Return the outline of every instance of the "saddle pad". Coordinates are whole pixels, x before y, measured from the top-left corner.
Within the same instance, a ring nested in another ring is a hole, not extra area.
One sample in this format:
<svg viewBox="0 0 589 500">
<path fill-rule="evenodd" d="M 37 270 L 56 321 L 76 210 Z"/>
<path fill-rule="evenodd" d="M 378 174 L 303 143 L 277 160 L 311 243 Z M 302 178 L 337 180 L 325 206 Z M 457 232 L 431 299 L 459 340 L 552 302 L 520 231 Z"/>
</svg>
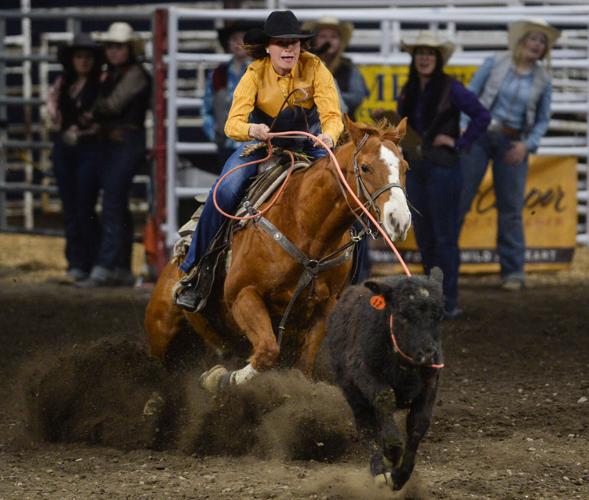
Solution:
<svg viewBox="0 0 589 500">
<path fill-rule="evenodd" d="M 258 174 L 255 176 L 237 210 L 236 215 L 241 216 L 245 215 L 247 211 L 244 205 L 246 201 L 255 208 L 261 206 L 276 190 L 282 183 L 286 176 L 291 164 L 290 156 L 282 152 L 277 152 L 279 153 L 260 165 L 258 170 Z M 292 171 L 307 168 L 311 165 L 308 156 L 300 153 L 295 153 L 295 163 Z"/>
<path fill-rule="evenodd" d="M 253 179 L 236 212 L 239 217 L 247 214 L 244 205 L 247 200 L 252 207 L 257 208 L 269 198 L 282 183 L 290 166 L 290 156 L 279 150 L 277 154 L 259 166 L 258 173 Z M 190 218 L 179 230 L 180 238 L 175 242 L 173 250 L 173 260 L 178 263 L 185 258 L 191 243 L 192 237 L 202 212 L 206 197 L 196 196 L 197 208 Z M 309 157 L 300 153 L 295 153 L 296 162 L 293 171 L 310 167 Z M 240 226 L 244 226 L 246 221 L 241 221 Z"/>
</svg>

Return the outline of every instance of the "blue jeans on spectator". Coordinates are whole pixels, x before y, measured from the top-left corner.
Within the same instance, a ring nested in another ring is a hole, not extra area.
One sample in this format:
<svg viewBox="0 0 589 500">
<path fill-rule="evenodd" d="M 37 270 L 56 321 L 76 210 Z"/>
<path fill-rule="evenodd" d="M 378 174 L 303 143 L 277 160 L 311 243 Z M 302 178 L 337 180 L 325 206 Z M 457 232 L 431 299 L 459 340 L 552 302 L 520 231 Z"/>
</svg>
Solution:
<svg viewBox="0 0 589 500">
<path fill-rule="evenodd" d="M 193 235 L 188 253 L 180 268 L 183 272 L 187 273 L 197 264 L 207 251 L 209 246 L 222 224 L 225 218 L 215 207 L 213 201 L 213 190 L 219 181 L 218 179 L 211 189 L 204 206 L 199 222 Z M 227 213 L 234 213 L 246 191 L 250 178 L 256 175 L 258 170 L 258 163 L 235 171 L 224 179 L 221 186 L 217 192 L 217 203 Z M 245 148 L 257 142 L 252 141 L 243 144 L 231 155 L 225 164 L 220 176 L 237 166 L 241 164 L 260 159 L 265 157 L 267 153 L 265 148 L 255 151 L 246 157 L 240 156 Z M 303 148 L 303 152 L 313 159 L 319 159 L 328 153 L 321 147 L 315 148 L 310 145 Z"/>
<path fill-rule="evenodd" d="M 111 271 L 118 269 L 129 271 L 131 267 L 131 261 L 133 237 L 133 225 L 129 205 L 129 197 L 134 174 L 145 160 L 145 130 L 125 130 L 122 141 L 110 140 L 103 143 L 104 155 L 101 167 L 102 205 L 102 212 L 103 234 L 97 258 L 96 265 Z"/>
<path fill-rule="evenodd" d="M 501 276 L 503 280 L 512 279 L 524 280 L 525 242 L 522 214 L 524 206 L 525 190 L 528 168 L 528 157 L 519 165 L 508 165 L 504 160 L 505 155 L 512 143 L 512 139 L 499 132 L 486 131 L 461 158 L 461 166 L 463 174 L 463 187 L 460 203 L 460 217 L 461 225 L 471 205 L 486 171 L 489 161 L 492 160 L 493 180 L 498 216 L 497 252 L 501 269 Z"/>
<path fill-rule="evenodd" d="M 71 145 L 65 143 L 59 138 L 55 140 L 52 156 L 54 172 L 61 200 L 64 221 L 65 239 L 65 253 L 68 266 L 68 270 L 79 270 L 88 273 L 94 264 L 101 235 L 101 227 L 95 209 L 100 187 L 100 169 L 102 165 L 101 148 L 99 142 L 90 142 Z"/>
<path fill-rule="evenodd" d="M 443 166 L 427 160 L 418 160 L 411 163 L 407 176 L 406 185 L 408 199 L 415 209 L 412 215 L 413 226 L 425 273 L 429 274 L 432 268 L 438 266 L 443 272 L 443 289 L 446 312 L 452 312 L 458 305 L 458 283 L 459 261 L 458 234 L 459 200 L 462 183 L 462 176 L 459 164 L 451 166 Z"/>
</svg>

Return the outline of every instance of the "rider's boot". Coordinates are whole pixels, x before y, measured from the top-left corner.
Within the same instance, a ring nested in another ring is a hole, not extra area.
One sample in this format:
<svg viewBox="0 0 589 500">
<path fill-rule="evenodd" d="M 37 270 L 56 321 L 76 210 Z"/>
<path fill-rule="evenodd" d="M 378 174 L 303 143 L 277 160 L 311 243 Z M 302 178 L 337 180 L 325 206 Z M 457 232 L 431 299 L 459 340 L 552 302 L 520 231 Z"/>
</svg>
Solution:
<svg viewBox="0 0 589 500">
<path fill-rule="evenodd" d="M 176 305 L 190 312 L 200 312 L 206 304 L 206 300 L 201 297 L 195 285 L 193 284 L 189 284 L 176 291 L 174 299 Z"/>
<path fill-rule="evenodd" d="M 178 306 L 190 312 L 198 312 L 202 310 L 206 304 L 206 298 L 203 298 L 199 292 L 198 282 L 199 274 L 199 266 L 197 265 L 185 276 L 177 282 L 172 291 L 174 303 Z"/>
</svg>

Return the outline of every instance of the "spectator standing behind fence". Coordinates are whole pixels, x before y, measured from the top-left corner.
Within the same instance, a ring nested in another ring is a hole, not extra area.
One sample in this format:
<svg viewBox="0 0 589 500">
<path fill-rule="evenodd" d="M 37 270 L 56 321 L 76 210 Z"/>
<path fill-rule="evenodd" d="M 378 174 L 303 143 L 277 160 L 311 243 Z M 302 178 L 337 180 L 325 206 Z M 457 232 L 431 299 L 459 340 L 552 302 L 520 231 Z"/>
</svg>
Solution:
<svg viewBox="0 0 589 500">
<path fill-rule="evenodd" d="M 250 23 L 244 23 L 240 22 L 218 30 L 219 41 L 225 52 L 232 54 L 231 60 L 221 64 L 208 74 L 205 89 L 203 108 L 203 130 L 209 140 L 216 143 L 218 148 L 218 173 L 225 162 L 240 144 L 225 135 L 224 128 L 230 109 L 235 88 L 243 75 L 250 61 L 249 57 L 243 44 L 243 39 L 246 31 L 254 26 Z"/>
<path fill-rule="evenodd" d="M 142 54 L 143 46 L 128 23 L 115 22 L 101 38 L 105 48 L 107 70 L 102 79 L 99 96 L 89 116 L 97 120 L 101 127 L 103 138 L 103 158 L 101 167 L 102 207 L 102 219 L 103 231 L 96 262 L 88 279 L 78 283 L 79 287 L 116 286 L 128 286 L 134 283 L 131 266 L 133 227 L 129 205 L 129 197 L 134 174 L 146 158 L 144 121 L 151 97 L 151 78 L 137 58 Z"/>
<path fill-rule="evenodd" d="M 333 16 L 323 16 L 316 22 L 308 22 L 304 24 L 303 28 L 315 33 L 312 43 L 312 51 L 318 55 L 333 75 L 335 79 L 343 101 L 342 112 L 347 112 L 352 119 L 356 119 L 355 114 L 364 99 L 370 95 L 364 79 L 356 65 L 349 58 L 342 56 L 351 39 L 353 31 L 353 23 L 343 22 Z"/>
<path fill-rule="evenodd" d="M 509 27 L 508 38 L 509 52 L 488 58 L 474 75 L 469 86 L 491 112 L 492 122 L 487 132 L 476 141 L 469 152 L 461 158 L 464 181 L 460 205 L 461 223 L 469 209 L 487 168 L 488 162 L 492 160 L 493 180 L 498 216 L 497 251 L 501 270 L 502 288 L 513 291 L 520 291 L 524 284 L 525 241 L 522 215 L 528 166 L 528 154 L 537 150 L 541 138 L 546 132 L 549 124 L 552 88 L 551 79 L 540 61 L 549 60 L 550 50 L 560 35 L 558 31 L 539 18 L 512 23 Z"/>
<path fill-rule="evenodd" d="M 104 58 L 102 48 L 86 34 L 78 34 L 70 45 L 59 47 L 58 58 L 63 67 L 63 72 L 49 90 L 47 113 L 55 130 L 52 156 L 53 168 L 62 204 L 65 233 L 65 252 L 68 268 L 67 275 L 75 281 L 86 279 L 95 261 L 101 234 L 101 229 L 95 209 L 99 188 L 99 170 L 101 166 L 101 147 L 98 140 L 98 127 L 96 123 L 84 118 L 84 114 L 93 106 L 98 95 L 101 68 Z"/>
<path fill-rule="evenodd" d="M 461 312 L 458 306 L 458 275 L 459 265 L 458 232 L 459 203 L 462 181 L 459 158 L 460 153 L 468 148 L 486 129 L 490 121 L 490 115 L 474 94 L 453 78 L 444 73 L 443 68 L 453 52 L 454 44 L 448 41 L 443 41 L 434 33 L 425 31 L 420 33 L 414 44 L 403 43 L 401 47 L 412 55 L 408 81 L 401 90 L 398 103 L 398 112 L 401 117 L 407 117 L 413 136 L 413 145 L 406 144 L 403 149 L 410 166 L 406 179 L 407 195 L 415 211 L 412 219 L 425 273 L 429 274 L 433 267 L 440 267 L 444 273 L 443 284 L 446 317 L 451 318 L 457 317 Z M 472 119 L 464 134 L 460 135 L 460 112 L 465 113 Z"/>
</svg>

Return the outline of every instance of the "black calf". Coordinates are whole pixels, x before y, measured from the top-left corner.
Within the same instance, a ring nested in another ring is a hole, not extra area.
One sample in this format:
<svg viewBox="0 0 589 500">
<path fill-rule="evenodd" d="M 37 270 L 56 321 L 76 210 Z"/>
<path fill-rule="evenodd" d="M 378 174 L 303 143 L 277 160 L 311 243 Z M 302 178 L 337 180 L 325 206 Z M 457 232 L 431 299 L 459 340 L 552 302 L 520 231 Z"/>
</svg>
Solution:
<svg viewBox="0 0 589 500">
<path fill-rule="evenodd" d="M 438 326 L 443 315 L 442 272 L 435 267 L 430 277 L 392 278 L 365 281 L 362 285 L 351 286 L 345 291 L 328 320 L 327 327 L 327 338 L 330 355 L 336 378 L 353 410 L 358 430 L 369 437 L 377 439 L 381 449 L 371 460 L 372 475 L 383 474 L 387 480 L 390 473 L 394 489 L 400 489 L 410 477 L 414 466 L 417 449 L 430 424 L 443 357 Z M 393 418 L 394 410 L 409 408 L 406 424 L 406 436 L 402 436 Z"/>
</svg>

